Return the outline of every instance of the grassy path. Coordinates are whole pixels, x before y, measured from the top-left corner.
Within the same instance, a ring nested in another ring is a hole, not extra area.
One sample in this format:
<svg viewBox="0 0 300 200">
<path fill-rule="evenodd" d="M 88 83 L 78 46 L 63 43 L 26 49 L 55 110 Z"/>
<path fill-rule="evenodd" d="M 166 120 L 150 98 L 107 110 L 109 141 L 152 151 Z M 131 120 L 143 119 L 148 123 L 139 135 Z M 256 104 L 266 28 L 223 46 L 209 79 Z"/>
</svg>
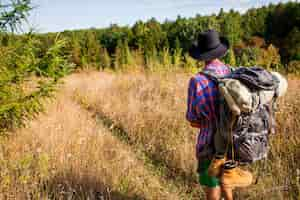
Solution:
<svg viewBox="0 0 300 200">
<path fill-rule="evenodd" d="M 193 164 L 194 151 L 193 144 L 195 138 L 190 137 L 193 133 L 184 123 L 184 116 L 186 81 L 188 77 L 184 74 L 172 74 L 168 76 L 157 74 L 112 74 L 95 72 L 87 75 L 81 74 L 76 77 L 82 82 L 76 90 L 75 100 L 92 112 L 96 113 L 96 117 L 110 129 L 115 136 L 123 141 L 137 152 L 142 152 L 138 154 L 146 164 L 150 162 L 150 170 L 172 183 L 182 194 L 187 194 L 188 198 L 197 199 L 203 194 L 195 184 Z M 289 92 L 285 97 L 279 100 L 279 109 L 277 113 L 277 119 L 278 123 L 277 134 L 271 137 L 271 153 L 259 183 L 235 192 L 236 199 L 256 199 L 267 198 L 278 199 L 295 197 L 300 192 L 295 174 L 299 150 L 299 120 L 298 116 L 300 104 L 299 99 L 300 82 L 296 79 L 289 79 Z M 255 163 L 249 167 L 255 176 L 261 168 Z M 271 195 L 268 191 L 274 191 Z"/>
<path fill-rule="evenodd" d="M 122 120 L 120 121 L 106 113 L 104 109 L 104 113 L 101 108 L 109 106 L 105 102 L 99 101 L 95 97 L 96 95 L 104 97 L 106 102 L 110 102 L 111 96 L 107 98 L 103 95 L 102 90 L 106 91 L 106 87 L 110 89 L 114 84 L 112 79 L 114 75 L 96 72 L 88 75 L 81 74 L 77 75 L 75 79 L 73 76 L 73 82 L 77 77 L 78 83 L 75 92 L 74 99 L 84 108 L 93 114 L 95 118 L 102 124 L 104 124 L 107 128 L 111 130 L 112 134 L 131 147 L 150 170 L 161 177 L 168 182 L 168 184 L 182 195 L 183 199 L 198 199 L 202 197 L 203 193 L 197 182 L 194 171 L 187 173 L 179 167 L 172 166 L 167 160 L 172 160 L 172 156 L 167 159 L 168 154 L 161 154 L 156 151 L 152 151 L 148 149 L 145 140 L 135 140 L 141 132 L 136 133 L 136 129 L 132 129 L 131 133 Z M 145 132 L 144 135 L 151 134 L 151 132 L 155 132 L 157 128 L 159 129 L 164 126 L 162 123 L 161 127 L 159 126 L 154 127 Z M 165 133 L 155 133 L 159 135 L 164 134 L 169 134 L 173 131 L 171 129 Z M 117 111 L 119 108 L 110 107 L 112 111 Z M 134 108 L 127 114 L 130 115 L 135 112 Z M 126 110 L 126 99 L 122 104 Z M 188 150 L 193 153 L 194 149 L 193 146 Z M 176 151 L 182 151 L 182 149 L 176 148 Z M 166 138 L 164 143 L 171 140 Z M 160 145 L 159 143 L 155 144 L 155 139 L 153 139 L 155 145 Z M 164 144 L 160 148 L 165 148 Z M 125 86 L 128 83 L 123 82 Z M 126 93 L 130 91 L 122 91 Z M 182 142 L 181 146 L 185 146 Z M 119 111 L 123 113 L 123 110 Z M 165 157 L 160 157 L 162 155 Z"/>
<path fill-rule="evenodd" d="M 145 149 L 142 144 L 134 143 L 130 138 L 130 134 L 124 129 L 120 123 L 116 122 L 108 116 L 100 112 L 92 106 L 87 103 L 85 99 L 90 97 L 81 96 L 80 92 L 77 87 L 74 93 L 73 100 L 78 103 L 81 107 L 89 112 L 97 123 L 109 130 L 112 135 L 125 145 L 129 147 L 135 155 L 138 160 L 142 162 L 145 168 L 154 176 L 160 177 L 160 179 L 168 191 L 172 191 L 175 193 L 180 194 L 180 199 L 198 199 L 204 198 L 203 193 L 201 189 L 197 184 L 196 180 L 190 177 L 184 177 L 183 173 L 178 172 L 178 176 L 174 176 L 175 172 L 170 170 L 164 163 L 159 160 L 155 160 L 154 155 L 149 154 Z M 81 79 L 81 77 L 76 77 L 76 74 L 74 79 L 72 76 L 72 81 L 77 82 L 77 86 L 84 85 L 84 80 L 79 80 L 75 81 L 77 79 Z M 75 88 L 76 88 L 76 86 L 72 86 Z"/>
<path fill-rule="evenodd" d="M 0 199 L 97 199 L 118 200 L 134 199 L 138 200 L 147 199 L 188 199 L 186 195 L 181 195 L 178 190 L 156 173 L 152 171 L 129 145 L 121 141 L 106 127 L 102 123 L 96 122 L 96 118 L 88 111 L 72 99 L 75 84 L 79 80 L 73 80 L 71 75 L 62 87 L 55 100 L 47 104 L 45 113 L 40 115 L 38 119 L 28 122 L 26 127 L 18 130 L 5 140 L 0 142 L 1 180 Z"/>
</svg>

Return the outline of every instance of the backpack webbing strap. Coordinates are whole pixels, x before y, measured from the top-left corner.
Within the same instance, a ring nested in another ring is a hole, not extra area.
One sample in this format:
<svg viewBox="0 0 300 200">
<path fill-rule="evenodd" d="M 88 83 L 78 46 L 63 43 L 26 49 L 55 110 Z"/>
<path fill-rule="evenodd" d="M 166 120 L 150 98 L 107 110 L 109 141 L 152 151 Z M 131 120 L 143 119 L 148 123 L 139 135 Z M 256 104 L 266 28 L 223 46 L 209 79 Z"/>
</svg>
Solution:
<svg viewBox="0 0 300 200">
<path fill-rule="evenodd" d="M 233 133 L 233 126 L 235 123 L 236 119 L 236 115 L 233 115 L 233 117 L 230 122 L 229 133 L 230 133 L 229 136 L 231 138 L 227 138 L 226 148 L 225 151 L 225 155 L 224 155 L 226 158 L 229 150 L 229 146 L 231 142 L 231 151 L 232 161 L 236 160 L 235 159 L 234 157 L 235 155 L 234 148 Z"/>
<path fill-rule="evenodd" d="M 227 140 L 225 154 L 224 156 L 227 156 L 229 150 L 229 146 L 231 142 L 231 149 L 232 159 L 234 162 L 234 157 L 235 151 L 234 153 L 233 135 L 233 126 L 235 122 L 236 118 L 236 116 L 240 113 L 238 112 L 232 112 L 233 114 L 233 118 L 231 119 L 229 131 L 230 132 L 229 136 L 230 138 L 227 137 L 226 140 Z M 219 89 L 227 89 L 224 87 L 224 83 L 221 82 L 221 79 L 225 78 L 225 76 L 216 74 L 214 70 L 208 69 L 206 69 L 201 72 L 200 73 L 206 76 L 210 79 L 212 80 L 218 85 Z M 221 123 L 218 121 L 221 119 L 217 119 L 216 121 L 216 125 L 219 133 L 220 135 L 220 132 L 221 128 L 223 129 L 224 127 L 221 127 L 220 128 Z M 223 94 L 226 100 L 224 101 L 227 101 L 228 95 L 229 93 L 225 91 L 224 90 L 223 93 L 227 93 L 225 95 Z M 232 103 L 231 105 L 228 106 L 232 106 Z M 231 95 L 230 97 L 232 98 Z M 223 88 L 222 86 L 223 84 Z M 220 86 L 222 87 L 219 87 Z"/>
<path fill-rule="evenodd" d="M 277 97 L 276 93 L 275 95 L 271 102 L 270 101 L 268 108 L 269 106 L 269 127 L 268 134 L 272 133 L 273 121 L 273 115 L 274 105 L 276 101 Z M 262 174 L 262 171 L 265 171 L 267 163 L 267 158 L 268 157 L 264 158 L 262 162 L 264 163 L 260 163 L 260 165 L 257 177 L 256 176 L 255 184 L 258 184 L 258 182 Z"/>
</svg>

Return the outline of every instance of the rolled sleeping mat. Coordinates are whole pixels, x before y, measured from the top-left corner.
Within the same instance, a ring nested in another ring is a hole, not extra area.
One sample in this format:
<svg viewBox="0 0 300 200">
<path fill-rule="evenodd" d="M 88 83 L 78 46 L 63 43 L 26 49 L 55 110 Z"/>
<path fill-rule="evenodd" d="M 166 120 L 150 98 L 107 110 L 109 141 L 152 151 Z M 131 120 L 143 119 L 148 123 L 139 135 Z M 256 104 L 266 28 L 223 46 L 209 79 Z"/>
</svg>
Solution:
<svg viewBox="0 0 300 200">
<path fill-rule="evenodd" d="M 254 101 L 253 96 L 249 89 L 243 83 L 238 80 L 234 79 L 224 79 L 223 81 L 228 92 L 234 100 L 236 104 L 239 108 L 241 112 L 245 112 L 247 113 L 252 111 L 253 109 L 253 99 Z"/>
<path fill-rule="evenodd" d="M 276 72 L 271 72 L 271 73 L 275 79 L 279 82 L 278 86 L 276 90 L 276 95 L 277 93 L 278 97 L 282 97 L 287 91 L 288 85 L 288 83 L 285 77 L 283 77 L 280 73 Z"/>
<path fill-rule="evenodd" d="M 230 94 L 227 89 L 224 85 L 219 85 L 219 89 L 222 94 L 224 97 L 230 109 L 235 116 L 237 116 L 241 114 L 241 111 L 236 103 Z"/>
</svg>

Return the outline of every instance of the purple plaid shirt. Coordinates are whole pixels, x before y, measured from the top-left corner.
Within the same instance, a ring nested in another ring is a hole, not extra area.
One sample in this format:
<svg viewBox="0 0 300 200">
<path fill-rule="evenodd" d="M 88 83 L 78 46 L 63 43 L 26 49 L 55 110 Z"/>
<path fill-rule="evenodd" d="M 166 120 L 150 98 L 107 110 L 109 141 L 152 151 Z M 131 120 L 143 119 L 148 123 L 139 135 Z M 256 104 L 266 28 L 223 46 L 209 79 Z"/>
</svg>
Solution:
<svg viewBox="0 0 300 200">
<path fill-rule="evenodd" d="M 188 93 L 186 119 L 190 122 L 192 126 L 200 129 L 197 139 L 196 146 L 196 155 L 198 159 L 204 156 L 200 156 L 204 150 L 204 147 L 207 146 L 211 149 L 213 149 L 212 144 L 212 140 L 215 128 L 217 112 L 217 104 L 219 92 L 216 84 L 211 80 L 201 73 L 198 73 L 190 79 Z M 216 60 L 211 62 L 206 65 L 204 69 L 214 70 L 216 74 L 225 75 L 230 73 L 230 68 L 226 65 L 220 61 Z"/>
</svg>

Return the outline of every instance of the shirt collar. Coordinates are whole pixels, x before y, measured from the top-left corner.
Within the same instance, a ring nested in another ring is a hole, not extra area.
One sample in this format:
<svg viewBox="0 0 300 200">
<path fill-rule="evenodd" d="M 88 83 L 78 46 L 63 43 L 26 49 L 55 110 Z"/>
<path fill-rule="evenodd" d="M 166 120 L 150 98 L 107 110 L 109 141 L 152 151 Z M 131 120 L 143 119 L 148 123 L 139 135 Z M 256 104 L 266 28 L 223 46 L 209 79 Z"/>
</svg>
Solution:
<svg viewBox="0 0 300 200">
<path fill-rule="evenodd" d="M 209 67 L 213 67 L 224 66 L 225 64 L 219 60 L 213 60 L 209 62 L 208 62 L 206 66 L 205 67 L 205 68 Z"/>
</svg>

